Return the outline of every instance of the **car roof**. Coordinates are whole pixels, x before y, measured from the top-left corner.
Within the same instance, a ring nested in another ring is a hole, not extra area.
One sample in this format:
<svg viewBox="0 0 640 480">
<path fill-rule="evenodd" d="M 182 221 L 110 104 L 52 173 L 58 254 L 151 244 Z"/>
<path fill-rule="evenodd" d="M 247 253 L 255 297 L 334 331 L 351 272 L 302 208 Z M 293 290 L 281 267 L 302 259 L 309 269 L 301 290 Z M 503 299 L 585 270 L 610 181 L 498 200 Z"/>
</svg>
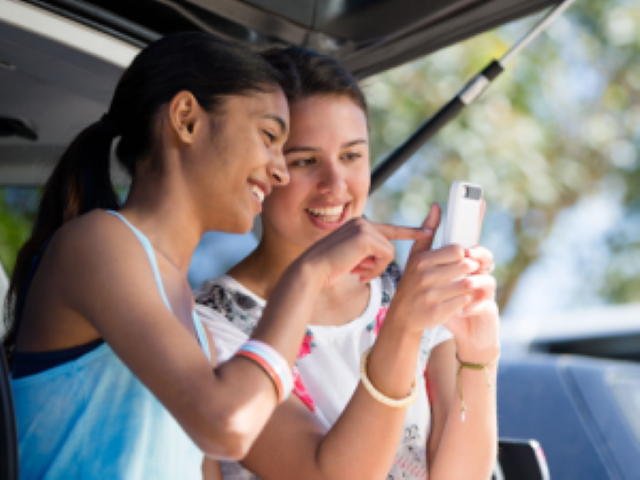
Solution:
<svg viewBox="0 0 640 480">
<path fill-rule="evenodd" d="M 81 2 L 65 0 L 37 0 L 37 4 L 52 11 L 78 20 L 140 46 L 167 33 L 184 30 L 202 30 L 230 38 L 253 47 L 293 44 L 330 54 L 339 59 L 357 76 L 364 77 L 386 70 L 510 21 L 533 13 L 560 2 L 552 0 L 438 0 L 425 1 L 405 0 L 225 0 L 193 0 L 186 2 L 159 0 L 86 0 Z"/>
<path fill-rule="evenodd" d="M 553 0 L 435 0 L 429 2 L 410 0 L 196 0 L 188 2 L 173 0 L 0 0 L 0 185 L 40 185 L 45 181 L 60 153 L 81 128 L 96 120 L 107 110 L 112 92 L 123 69 L 144 45 L 172 31 L 200 30 L 233 39 L 254 48 L 293 44 L 307 47 L 335 56 L 359 78 L 364 78 L 410 61 L 477 34 L 559 3 Z M 6 135 L 16 125 L 37 140 Z M 115 168 L 116 182 L 126 182 L 126 176 Z"/>
<path fill-rule="evenodd" d="M 520 318 L 505 319 L 501 327 L 501 341 L 504 351 L 509 355 L 525 354 L 531 351 L 546 352 L 560 354 L 576 354 L 615 359 L 640 360 L 640 352 L 638 348 L 640 340 L 640 325 L 638 321 L 640 314 L 640 304 L 625 304 L 621 305 L 605 305 L 565 312 L 531 315 Z"/>
</svg>

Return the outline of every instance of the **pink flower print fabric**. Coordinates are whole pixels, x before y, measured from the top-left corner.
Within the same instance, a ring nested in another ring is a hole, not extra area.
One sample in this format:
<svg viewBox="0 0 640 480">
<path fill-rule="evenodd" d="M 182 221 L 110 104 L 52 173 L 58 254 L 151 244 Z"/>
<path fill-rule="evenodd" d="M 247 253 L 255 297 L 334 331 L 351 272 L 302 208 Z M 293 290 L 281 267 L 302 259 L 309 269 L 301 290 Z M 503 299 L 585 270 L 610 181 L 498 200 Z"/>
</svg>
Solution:
<svg viewBox="0 0 640 480">
<path fill-rule="evenodd" d="M 315 405 L 303 382 L 296 365 L 293 369 L 294 386 L 293 393 L 313 412 L 315 412 Z M 297 359 L 301 359 L 312 353 L 312 349 L 316 346 L 313 340 L 313 333 L 308 328 L 299 351 Z"/>
<path fill-rule="evenodd" d="M 388 311 L 388 307 L 381 307 L 378 312 L 374 321 L 367 326 L 367 330 L 371 331 L 377 335 L 386 317 Z"/>
<path fill-rule="evenodd" d="M 297 368 L 294 365 L 293 372 L 294 386 L 293 393 L 308 407 L 310 411 L 315 413 L 315 405 L 313 400 L 309 393 L 308 393 Z"/>
<path fill-rule="evenodd" d="M 316 346 L 313 342 L 313 333 L 307 329 L 306 333 L 299 351 L 298 358 L 299 359 L 303 358 L 311 353 L 312 353 L 312 348 Z"/>
</svg>

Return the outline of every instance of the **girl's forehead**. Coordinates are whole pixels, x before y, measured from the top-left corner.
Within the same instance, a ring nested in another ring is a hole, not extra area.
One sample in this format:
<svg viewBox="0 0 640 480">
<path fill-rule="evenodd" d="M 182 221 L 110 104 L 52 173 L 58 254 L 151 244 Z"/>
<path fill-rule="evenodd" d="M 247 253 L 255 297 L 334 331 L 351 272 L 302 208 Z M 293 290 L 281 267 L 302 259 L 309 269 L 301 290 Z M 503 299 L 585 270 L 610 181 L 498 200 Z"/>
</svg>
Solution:
<svg viewBox="0 0 640 480">
<path fill-rule="evenodd" d="M 366 117 L 361 108 L 348 98 L 325 96 L 320 97 L 312 97 L 293 103 L 290 108 L 291 116 L 291 133 L 289 137 L 289 141 L 317 138 L 319 140 L 326 137 L 339 138 L 344 142 L 355 140 L 359 138 L 368 138 L 368 131 Z"/>
</svg>

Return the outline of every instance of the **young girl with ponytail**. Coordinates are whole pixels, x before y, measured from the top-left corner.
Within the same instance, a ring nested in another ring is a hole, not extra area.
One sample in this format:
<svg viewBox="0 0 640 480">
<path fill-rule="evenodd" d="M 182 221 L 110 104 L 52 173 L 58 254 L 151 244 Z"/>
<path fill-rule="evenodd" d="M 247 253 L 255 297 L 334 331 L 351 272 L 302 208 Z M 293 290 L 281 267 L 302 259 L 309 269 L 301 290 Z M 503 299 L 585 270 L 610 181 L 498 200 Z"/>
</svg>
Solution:
<svg viewBox="0 0 640 480">
<path fill-rule="evenodd" d="M 273 291 L 261 325 L 230 360 L 213 367 L 208 357 L 216 359 L 214 344 L 193 311 L 193 300 L 186 276 L 193 250 L 206 230 L 247 233 L 271 190 L 289 182 L 281 150 L 288 134 L 289 108 L 279 84 L 280 75 L 260 57 L 243 48 L 203 33 L 181 33 L 166 37 L 143 50 L 120 79 L 107 114 L 81 132 L 64 153 L 46 185 L 31 238 L 22 249 L 11 281 L 6 318 L 9 330 L 3 345 L 12 363 L 12 387 L 16 409 L 22 478 L 201 479 L 203 454 L 213 458 L 242 459 L 279 403 L 284 402 L 292 389 L 291 367 L 303 338 L 317 292 L 352 271 L 366 280 L 380 273 L 393 257 L 392 238 L 426 238 L 429 231 L 354 221 L 310 249 L 289 267 Z M 109 159 L 112 143 L 118 137 L 117 157 L 132 176 L 131 189 L 122 207 L 110 182 Z M 338 458 L 349 430 L 309 445 L 323 444 L 317 460 L 324 465 Z M 391 415 L 374 423 L 379 431 L 361 430 L 368 437 L 400 422 Z M 311 432 L 315 427 L 311 416 L 292 415 L 286 418 Z M 391 392 L 404 388 L 391 378 L 385 384 Z M 384 367 L 376 364 L 371 373 L 391 377 Z M 329 468 L 335 478 L 351 478 Z M 376 447 L 374 438 L 365 447 Z"/>
</svg>

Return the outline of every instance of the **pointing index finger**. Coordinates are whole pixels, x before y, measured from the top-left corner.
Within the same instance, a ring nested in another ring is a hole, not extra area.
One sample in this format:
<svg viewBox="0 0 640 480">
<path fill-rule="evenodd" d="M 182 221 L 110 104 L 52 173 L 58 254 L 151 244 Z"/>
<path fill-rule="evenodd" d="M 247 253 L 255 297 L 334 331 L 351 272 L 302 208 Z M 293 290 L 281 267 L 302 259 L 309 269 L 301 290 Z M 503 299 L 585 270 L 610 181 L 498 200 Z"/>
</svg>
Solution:
<svg viewBox="0 0 640 480">
<path fill-rule="evenodd" d="M 435 233 L 433 229 L 427 228 L 421 228 L 400 226 L 371 222 L 372 225 L 389 240 L 423 240 L 432 237 Z"/>
</svg>

